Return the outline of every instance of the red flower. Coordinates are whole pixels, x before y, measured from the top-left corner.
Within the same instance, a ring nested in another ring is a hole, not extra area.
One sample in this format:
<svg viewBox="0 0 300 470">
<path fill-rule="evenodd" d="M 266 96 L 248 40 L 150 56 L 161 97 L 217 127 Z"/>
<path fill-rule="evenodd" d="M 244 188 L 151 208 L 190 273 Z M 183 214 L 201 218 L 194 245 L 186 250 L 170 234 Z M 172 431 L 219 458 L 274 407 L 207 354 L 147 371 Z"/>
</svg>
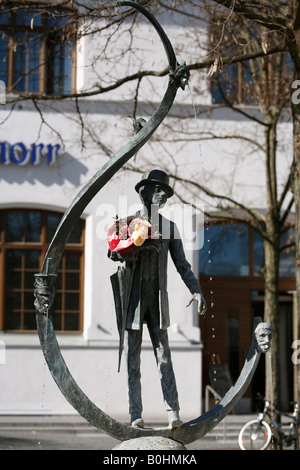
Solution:
<svg viewBox="0 0 300 470">
<path fill-rule="evenodd" d="M 148 221 L 140 218 L 134 218 L 128 225 L 124 224 L 118 220 L 116 222 L 108 231 L 107 236 L 107 241 L 111 252 L 115 252 L 127 248 L 133 244 L 137 246 L 141 246 L 145 240 L 149 238 L 148 232 L 151 225 Z"/>
</svg>

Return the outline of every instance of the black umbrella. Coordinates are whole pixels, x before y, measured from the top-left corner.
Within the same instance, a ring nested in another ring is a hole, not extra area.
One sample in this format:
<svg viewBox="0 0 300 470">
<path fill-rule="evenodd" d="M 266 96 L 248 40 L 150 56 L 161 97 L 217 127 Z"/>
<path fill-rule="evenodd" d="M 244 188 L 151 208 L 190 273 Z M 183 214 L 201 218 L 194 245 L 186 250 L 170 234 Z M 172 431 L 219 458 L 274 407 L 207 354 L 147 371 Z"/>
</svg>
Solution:
<svg viewBox="0 0 300 470">
<path fill-rule="evenodd" d="M 127 267 L 119 267 L 117 272 L 110 277 L 112 285 L 115 304 L 116 315 L 117 319 L 117 325 L 119 333 L 120 338 L 119 347 L 119 352 L 118 373 L 120 370 L 121 358 L 123 350 L 124 342 L 124 337 L 126 324 L 127 314 L 129 303 L 131 291 L 133 275 L 134 269 Z"/>
</svg>

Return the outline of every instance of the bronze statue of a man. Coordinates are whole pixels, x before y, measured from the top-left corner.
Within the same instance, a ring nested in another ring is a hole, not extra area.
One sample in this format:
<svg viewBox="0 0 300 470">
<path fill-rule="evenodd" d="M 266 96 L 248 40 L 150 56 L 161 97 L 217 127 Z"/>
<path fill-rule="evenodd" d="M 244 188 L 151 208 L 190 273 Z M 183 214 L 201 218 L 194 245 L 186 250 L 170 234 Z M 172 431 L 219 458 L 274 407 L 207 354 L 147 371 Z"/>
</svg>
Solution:
<svg viewBox="0 0 300 470">
<path fill-rule="evenodd" d="M 172 364 L 167 332 L 170 322 L 167 289 L 167 264 L 169 251 L 179 274 L 193 296 L 191 300 L 198 301 L 198 314 L 204 314 L 206 310 L 206 304 L 202 294 L 198 279 L 194 276 L 190 265 L 186 259 L 181 238 L 175 224 L 164 217 L 158 212 L 172 195 L 173 191 L 169 184 L 169 177 L 165 172 L 156 169 L 145 174 L 135 188 L 138 193 L 143 204 L 143 209 L 132 217 L 127 218 L 126 223 L 118 221 L 118 227 L 109 239 L 115 243 L 110 246 L 108 255 L 112 260 L 124 262 L 127 270 L 129 282 L 122 288 L 125 292 L 114 293 L 116 309 L 122 304 L 123 316 L 121 321 L 124 332 L 128 379 L 129 405 L 129 412 L 131 416 L 131 425 L 135 427 L 143 427 L 140 373 L 140 360 L 143 324 L 146 323 L 149 331 L 158 368 L 165 406 L 168 414 L 169 428 L 181 426 L 177 388 Z M 127 229 L 130 225 L 135 227 L 134 232 Z M 122 297 L 123 301 L 118 301 L 116 297 Z"/>
</svg>

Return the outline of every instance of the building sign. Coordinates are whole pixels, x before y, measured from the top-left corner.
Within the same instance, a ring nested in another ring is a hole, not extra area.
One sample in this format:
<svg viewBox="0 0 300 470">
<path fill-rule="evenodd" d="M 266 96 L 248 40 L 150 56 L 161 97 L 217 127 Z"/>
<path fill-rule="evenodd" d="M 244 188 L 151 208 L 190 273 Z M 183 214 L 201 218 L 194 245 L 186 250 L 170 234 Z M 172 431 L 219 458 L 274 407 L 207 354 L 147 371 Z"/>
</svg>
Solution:
<svg viewBox="0 0 300 470">
<path fill-rule="evenodd" d="M 0 162 L 5 165 L 15 164 L 19 166 L 24 166 L 30 164 L 36 166 L 40 164 L 42 158 L 45 158 L 49 166 L 55 165 L 58 155 L 59 157 L 60 145 L 58 144 L 32 144 L 27 148 L 24 143 L 18 142 L 12 145 L 6 142 L 0 142 Z"/>
</svg>

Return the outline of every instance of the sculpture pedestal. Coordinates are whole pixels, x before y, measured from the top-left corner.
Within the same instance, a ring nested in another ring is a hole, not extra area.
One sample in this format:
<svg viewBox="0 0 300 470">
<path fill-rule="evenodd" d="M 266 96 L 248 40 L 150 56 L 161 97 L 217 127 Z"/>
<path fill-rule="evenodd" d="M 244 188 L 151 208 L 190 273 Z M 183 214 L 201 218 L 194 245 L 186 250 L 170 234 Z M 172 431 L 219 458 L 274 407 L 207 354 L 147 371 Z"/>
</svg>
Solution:
<svg viewBox="0 0 300 470">
<path fill-rule="evenodd" d="M 144 437 L 136 438 L 124 441 L 120 444 L 113 448 L 112 450 L 168 450 L 172 451 L 181 450 L 187 450 L 185 446 L 171 439 L 163 437 L 157 436 L 150 436 L 148 437 Z"/>
</svg>

